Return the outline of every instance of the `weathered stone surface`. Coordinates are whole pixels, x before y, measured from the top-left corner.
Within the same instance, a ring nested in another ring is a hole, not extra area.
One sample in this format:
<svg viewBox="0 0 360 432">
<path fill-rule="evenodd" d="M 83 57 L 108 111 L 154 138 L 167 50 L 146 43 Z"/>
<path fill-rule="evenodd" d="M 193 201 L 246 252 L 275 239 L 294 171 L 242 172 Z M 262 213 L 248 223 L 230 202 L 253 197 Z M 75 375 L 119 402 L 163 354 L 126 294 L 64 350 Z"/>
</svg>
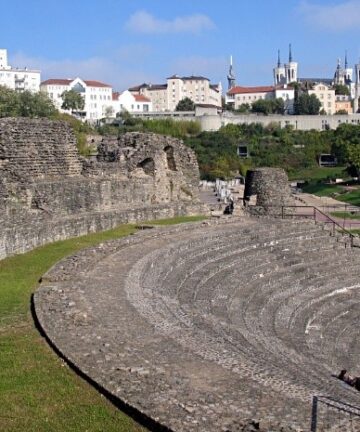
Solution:
<svg viewBox="0 0 360 432">
<path fill-rule="evenodd" d="M 207 212 L 206 208 L 199 202 L 198 190 L 199 172 L 194 153 L 179 140 L 153 134 L 128 133 L 119 138 L 106 136 L 99 143 L 98 160 L 88 160 L 79 156 L 76 147 L 76 141 L 71 129 L 66 123 L 57 121 L 24 119 L 0 119 L 0 259 L 11 254 L 25 251 L 48 242 L 109 228 L 124 222 Z"/>
<path fill-rule="evenodd" d="M 294 199 L 292 198 L 287 175 L 284 169 L 278 168 L 257 168 L 248 171 L 246 178 L 244 195 L 245 199 L 249 199 L 252 195 L 256 195 L 256 205 L 260 208 L 254 209 L 257 214 L 279 214 L 281 211 L 281 206 L 291 206 L 295 204 Z"/>
<path fill-rule="evenodd" d="M 360 376 L 358 339 L 359 293 L 359 252 L 345 248 L 319 226 L 308 222 L 285 222 L 268 219 L 261 221 L 243 219 L 237 222 L 209 222 L 185 226 L 148 230 L 125 239 L 111 242 L 81 252 L 61 262 L 45 275 L 41 286 L 34 299 L 37 316 L 48 337 L 71 362 L 117 397 L 174 431 L 188 432 L 251 431 L 306 431 L 310 430 L 312 399 L 314 395 L 326 395 L 350 405 L 359 405 L 359 393 L 330 375 L 345 367 Z M 319 407 L 317 431 L 350 431 L 350 415 Z"/>
</svg>

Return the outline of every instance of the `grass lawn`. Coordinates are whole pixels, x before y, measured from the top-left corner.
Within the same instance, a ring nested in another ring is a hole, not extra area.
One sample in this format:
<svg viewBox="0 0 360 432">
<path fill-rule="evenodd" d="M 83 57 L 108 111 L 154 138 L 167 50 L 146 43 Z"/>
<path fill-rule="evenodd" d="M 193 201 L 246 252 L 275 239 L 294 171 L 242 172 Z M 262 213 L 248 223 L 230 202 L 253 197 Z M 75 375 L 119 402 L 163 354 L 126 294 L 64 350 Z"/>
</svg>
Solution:
<svg viewBox="0 0 360 432">
<path fill-rule="evenodd" d="M 360 213 L 353 213 L 355 214 L 348 212 L 334 211 L 336 212 L 331 212 L 330 215 L 341 219 L 345 219 L 360 220 Z"/>
<path fill-rule="evenodd" d="M 329 177 L 334 178 L 347 178 L 348 174 L 345 171 L 345 167 L 312 167 L 310 168 L 302 169 L 295 171 L 289 172 L 289 180 L 304 180 L 311 181 L 324 180 Z"/>
<path fill-rule="evenodd" d="M 5 432 L 77 432 L 138 432 L 146 430 L 118 410 L 79 377 L 63 363 L 50 348 L 35 328 L 30 311 L 30 298 L 37 286 L 39 278 L 53 265 L 62 258 L 83 248 L 111 239 L 119 238 L 136 232 L 135 225 L 123 225 L 113 230 L 50 244 L 21 255 L 14 256 L 0 261 L 0 431 Z M 162 225 L 191 221 L 195 218 L 183 217 L 161 221 Z"/>
<path fill-rule="evenodd" d="M 360 206 L 360 188 L 356 189 L 358 190 L 354 190 L 341 195 L 336 198 L 337 199 L 341 201 L 345 202 L 352 205 L 359 206 Z"/>
<path fill-rule="evenodd" d="M 340 193 L 343 191 L 343 187 L 339 185 L 331 185 L 319 183 L 310 183 L 302 188 L 303 192 L 309 193 L 312 194 L 319 196 L 329 196 L 334 193 Z"/>
</svg>

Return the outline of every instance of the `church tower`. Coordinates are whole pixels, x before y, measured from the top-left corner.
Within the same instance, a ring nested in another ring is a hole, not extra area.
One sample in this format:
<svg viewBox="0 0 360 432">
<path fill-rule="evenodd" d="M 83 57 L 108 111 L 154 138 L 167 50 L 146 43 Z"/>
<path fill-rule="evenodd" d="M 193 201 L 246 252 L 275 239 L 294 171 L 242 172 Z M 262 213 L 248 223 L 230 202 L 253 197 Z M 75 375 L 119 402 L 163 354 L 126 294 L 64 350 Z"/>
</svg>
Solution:
<svg viewBox="0 0 360 432">
<path fill-rule="evenodd" d="M 281 65 L 280 56 L 280 50 L 278 50 L 278 58 L 277 65 L 273 70 L 274 80 L 274 84 L 275 86 L 284 85 L 286 82 L 285 70 L 284 66 Z"/>
<path fill-rule="evenodd" d="M 297 82 L 298 78 L 298 63 L 294 61 L 293 62 L 292 49 L 291 44 L 289 44 L 289 60 L 287 64 L 285 64 L 285 68 L 286 84 L 288 84 L 292 82 Z"/>
<path fill-rule="evenodd" d="M 236 81 L 235 74 L 233 70 L 233 67 L 232 56 L 230 56 L 230 63 L 229 72 L 227 76 L 228 82 L 228 88 L 229 90 L 234 87 L 236 86 Z"/>
<path fill-rule="evenodd" d="M 353 77 L 353 69 L 349 67 L 348 66 L 347 51 L 345 51 L 345 61 L 344 66 L 345 78 L 345 82 L 348 86 L 349 85 L 352 83 Z"/>
</svg>

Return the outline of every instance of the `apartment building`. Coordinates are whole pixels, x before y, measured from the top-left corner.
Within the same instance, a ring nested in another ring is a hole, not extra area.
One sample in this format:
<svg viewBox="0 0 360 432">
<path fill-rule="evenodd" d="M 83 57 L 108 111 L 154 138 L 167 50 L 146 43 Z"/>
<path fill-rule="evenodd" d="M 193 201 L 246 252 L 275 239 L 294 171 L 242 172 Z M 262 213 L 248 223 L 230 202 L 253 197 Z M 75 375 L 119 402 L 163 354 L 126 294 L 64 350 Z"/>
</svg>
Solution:
<svg viewBox="0 0 360 432">
<path fill-rule="evenodd" d="M 179 77 L 177 74 L 167 78 L 167 84 L 145 84 L 129 88 L 129 91 L 134 94 L 141 94 L 150 99 L 152 103 L 152 108 L 154 112 L 169 111 L 175 111 L 178 102 L 186 97 L 192 100 L 195 104 L 204 104 L 213 105 L 220 108 L 221 106 L 222 89 L 221 84 L 215 85 L 210 83 L 208 78 L 200 76 Z"/>
<path fill-rule="evenodd" d="M 40 80 L 41 82 L 40 74 L 41 74 L 39 70 L 32 70 L 25 67 L 23 68 L 13 67 L 8 64 L 8 55 L 6 49 L 0 49 L 0 85 L 7 87 L 13 90 L 19 91 L 19 92 L 27 90 L 33 92 L 38 92 L 40 89 Z"/>
<path fill-rule="evenodd" d="M 74 79 L 49 79 L 41 83 L 40 90 L 46 93 L 59 111 L 71 113 L 70 111 L 63 110 L 61 107 L 63 102 L 62 95 L 64 91 L 72 90 L 82 95 L 85 103 L 84 108 L 81 112 L 77 112 L 76 116 L 92 122 L 113 114 L 113 94 L 112 87 L 109 85 L 98 81 L 90 80 L 83 80 L 79 77 Z"/>
<path fill-rule="evenodd" d="M 321 102 L 321 108 L 325 113 L 330 115 L 335 114 L 336 110 L 335 105 L 335 90 L 329 86 L 323 83 L 315 84 L 311 90 L 308 90 L 308 94 L 310 95 L 314 94 Z"/>
<path fill-rule="evenodd" d="M 338 111 L 345 112 L 348 114 L 352 114 L 353 112 L 352 100 L 350 95 L 336 95 L 335 98 L 335 113 L 336 113 L 340 112 Z"/>
</svg>

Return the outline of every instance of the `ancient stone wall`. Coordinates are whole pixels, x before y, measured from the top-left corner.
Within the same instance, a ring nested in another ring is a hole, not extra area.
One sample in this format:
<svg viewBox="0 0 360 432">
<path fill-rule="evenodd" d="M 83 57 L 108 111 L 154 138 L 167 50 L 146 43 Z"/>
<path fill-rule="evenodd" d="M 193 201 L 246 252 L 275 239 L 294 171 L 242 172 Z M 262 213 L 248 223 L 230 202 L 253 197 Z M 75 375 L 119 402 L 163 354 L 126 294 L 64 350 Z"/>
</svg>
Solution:
<svg viewBox="0 0 360 432">
<path fill-rule="evenodd" d="M 291 193 L 286 172 L 280 168 L 258 168 L 248 171 L 246 176 L 244 196 L 247 201 L 251 196 L 256 195 L 256 206 L 261 208 L 265 214 L 275 214 L 279 213 L 279 207 L 284 206 L 289 206 L 294 205 L 294 201 L 291 195 Z"/>
<path fill-rule="evenodd" d="M 204 207 L 199 203 L 198 194 L 199 171 L 194 153 L 179 140 L 154 134 L 129 133 L 119 137 L 105 137 L 99 140 L 97 160 L 86 159 L 78 155 L 74 134 L 68 124 L 57 121 L 22 119 L 0 119 L 0 258 L 17 252 L 21 252 L 51 241 L 114 227 L 119 223 L 194 213 L 204 212 Z"/>
</svg>

